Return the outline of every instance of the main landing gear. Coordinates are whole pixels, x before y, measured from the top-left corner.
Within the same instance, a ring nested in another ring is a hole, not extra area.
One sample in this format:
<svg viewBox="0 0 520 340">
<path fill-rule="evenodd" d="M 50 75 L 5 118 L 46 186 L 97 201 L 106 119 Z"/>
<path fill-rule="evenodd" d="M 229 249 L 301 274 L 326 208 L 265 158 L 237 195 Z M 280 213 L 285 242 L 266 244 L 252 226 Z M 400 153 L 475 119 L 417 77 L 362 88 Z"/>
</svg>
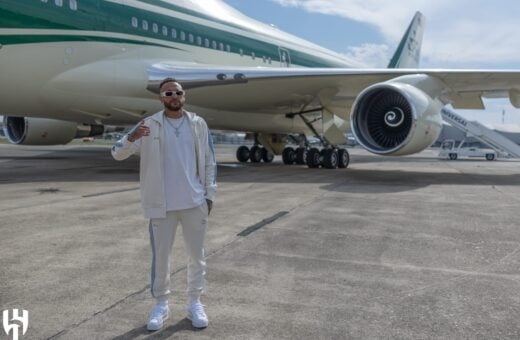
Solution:
<svg viewBox="0 0 520 340">
<path fill-rule="evenodd" d="M 300 147 L 296 149 L 291 147 L 287 147 L 283 150 L 282 157 L 284 164 L 305 164 L 310 168 L 319 168 L 320 166 L 327 169 L 344 168 L 348 167 L 350 159 L 348 151 L 346 149 L 338 148 L 325 148 L 321 150 L 317 148 L 308 148 Z"/>
<path fill-rule="evenodd" d="M 247 162 L 249 159 L 253 163 L 258 163 L 262 161 L 262 160 L 266 163 L 271 163 L 275 156 L 264 147 L 261 147 L 256 145 L 249 148 L 246 146 L 240 146 L 237 150 L 236 155 L 237 159 L 241 162 Z"/>
</svg>

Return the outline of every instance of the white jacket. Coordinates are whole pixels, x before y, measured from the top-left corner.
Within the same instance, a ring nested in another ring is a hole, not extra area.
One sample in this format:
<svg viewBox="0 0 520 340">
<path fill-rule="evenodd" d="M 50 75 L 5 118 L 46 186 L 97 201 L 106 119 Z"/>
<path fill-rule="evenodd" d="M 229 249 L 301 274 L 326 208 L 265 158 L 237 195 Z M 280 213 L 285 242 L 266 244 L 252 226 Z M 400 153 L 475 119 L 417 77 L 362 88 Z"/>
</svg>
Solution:
<svg viewBox="0 0 520 340">
<path fill-rule="evenodd" d="M 123 160 L 140 151 L 140 182 L 141 200 L 146 218 L 166 218 L 166 205 L 164 175 L 164 128 L 164 111 L 160 111 L 145 119 L 145 124 L 150 130 L 150 135 L 142 137 L 134 142 L 129 142 L 127 134 L 112 147 L 112 156 L 117 160 Z M 195 147 L 198 175 L 205 189 L 205 198 L 212 201 L 216 191 L 216 161 L 211 134 L 204 119 L 191 112 L 184 111 L 189 120 L 195 141 Z"/>
</svg>

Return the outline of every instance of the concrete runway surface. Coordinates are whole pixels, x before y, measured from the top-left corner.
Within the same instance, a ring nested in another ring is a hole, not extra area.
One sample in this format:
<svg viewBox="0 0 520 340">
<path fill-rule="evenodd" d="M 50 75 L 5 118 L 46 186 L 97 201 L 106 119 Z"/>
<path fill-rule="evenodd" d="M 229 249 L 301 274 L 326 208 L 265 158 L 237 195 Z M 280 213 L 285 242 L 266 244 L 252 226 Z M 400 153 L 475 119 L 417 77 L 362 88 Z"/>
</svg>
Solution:
<svg viewBox="0 0 520 340">
<path fill-rule="evenodd" d="M 21 309 L 29 310 L 29 329 L 21 339 L 449 339 L 520 339 L 520 161 L 439 161 L 431 150 L 413 156 L 388 158 L 371 155 L 361 149 L 352 149 L 349 169 L 328 170 L 283 165 L 278 156 L 273 164 L 239 164 L 234 157 L 235 147 L 218 146 L 218 191 L 207 239 L 207 291 L 203 298 L 211 325 L 205 330 L 195 330 L 185 316 L 186 260 L 179 228 L 173 252 L 173 294 L 169 301 L 172 315 L 161 332 L 151 333 L 144 327 L 153 302 L 148 291 L 151 259 L 147 222 L 142 215 L 138 187 L 138 157 L 117 163 L 111 157 L 107 146 L 18 147 L 0 144 L 0 310 Z M 7 338 L 0 327 L 0 339 Z"/>
</svg>

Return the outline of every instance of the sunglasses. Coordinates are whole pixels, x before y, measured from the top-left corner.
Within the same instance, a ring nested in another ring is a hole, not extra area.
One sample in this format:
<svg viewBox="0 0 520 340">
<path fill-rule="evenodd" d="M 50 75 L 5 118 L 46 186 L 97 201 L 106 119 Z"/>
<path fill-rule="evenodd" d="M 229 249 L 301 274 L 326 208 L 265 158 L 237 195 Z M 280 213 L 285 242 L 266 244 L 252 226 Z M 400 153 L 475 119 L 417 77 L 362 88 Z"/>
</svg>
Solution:
<svg viewBox="0 0 520 340">
<path fill-rule="evenodd" d="M 182 96 L 184 93 L 185 92 L 180 90 L 178 91 L 164 91 L 160 93 L 161 97 L 165 97 Z"/>
</svg>

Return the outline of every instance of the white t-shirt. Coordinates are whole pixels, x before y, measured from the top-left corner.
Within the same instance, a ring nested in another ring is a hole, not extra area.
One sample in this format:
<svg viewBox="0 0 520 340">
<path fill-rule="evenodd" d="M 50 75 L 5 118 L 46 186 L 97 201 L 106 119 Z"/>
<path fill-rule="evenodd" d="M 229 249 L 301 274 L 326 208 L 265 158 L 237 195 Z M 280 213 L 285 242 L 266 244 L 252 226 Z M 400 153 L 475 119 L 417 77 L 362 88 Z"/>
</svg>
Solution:
<svg viewBox="0 0 520 340">
<path fill-rule="evenodd" d="M 205 190 L 197 174 L 195 147 L 194 137 L 190 125 L 189 119 L 185 114 L 182 118 L 176 119 L 165 117 L 165 124 L 164 128 L 165 136 L 165 143 L 164 150 L 165 154 L 164 167 L 164 171 L 166 202 L 167 211 L 179 210 L 192 208 L 200 205 L 204 202 L 205 196 Z"/>
</svg>

